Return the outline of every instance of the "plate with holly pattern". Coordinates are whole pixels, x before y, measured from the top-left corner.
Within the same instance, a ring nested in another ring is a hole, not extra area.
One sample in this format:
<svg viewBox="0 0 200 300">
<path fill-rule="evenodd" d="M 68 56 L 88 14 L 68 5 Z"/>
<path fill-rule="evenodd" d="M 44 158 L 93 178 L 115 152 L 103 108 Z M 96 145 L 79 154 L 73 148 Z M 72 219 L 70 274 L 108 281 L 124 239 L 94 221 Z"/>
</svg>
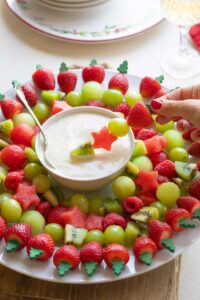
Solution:
<svg viewBox="0 0 200 300">
<path fill-rule="evenodd" d="M 110 42 L 132 37 L 145 31 L 160 23 L 163 19 L 163 17 L 160 6 L 160 0 L 143 0 L 139 1 L 127 0 L 110 0 L 91 7 L 79 9 L 72 9 L 61 11 L 46 7 L 36 1 L 28 0 L 5 0 L 8 7 L 13 13 L 18 18 L 31 28 L 50 37 L 66 41 L 81 43 L 100 43 Z"/>
</svg>

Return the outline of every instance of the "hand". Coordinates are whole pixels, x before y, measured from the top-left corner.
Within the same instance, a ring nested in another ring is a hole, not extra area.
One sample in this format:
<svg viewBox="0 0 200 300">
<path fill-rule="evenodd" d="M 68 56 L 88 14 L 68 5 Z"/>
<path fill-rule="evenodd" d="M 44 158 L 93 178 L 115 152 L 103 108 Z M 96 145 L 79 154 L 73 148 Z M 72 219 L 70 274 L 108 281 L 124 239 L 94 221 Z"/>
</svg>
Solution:
<svg viewBox="0 0 200 300">
<path fill-rule="evenodd" d="M 151 102 L 152 110 L 158 115 L 156 121 L 161 124 L 167 123 L 172 119 L 176 119 L 177 117 L 181 117 L 191 122 L 195 128 L 200 129 L 200 84 L 198 85 L 185 88 L 179 88 L 164 96 L 154 100 Z"/>
</svg>

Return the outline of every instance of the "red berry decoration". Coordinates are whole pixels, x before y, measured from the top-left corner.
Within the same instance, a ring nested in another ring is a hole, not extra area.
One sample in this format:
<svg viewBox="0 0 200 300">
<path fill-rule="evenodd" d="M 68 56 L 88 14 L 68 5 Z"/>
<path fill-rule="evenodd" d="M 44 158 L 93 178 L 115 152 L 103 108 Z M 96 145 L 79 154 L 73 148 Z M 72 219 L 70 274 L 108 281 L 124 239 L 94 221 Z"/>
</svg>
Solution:
<svg viewBox="0 0 200 300">
<path fill-rule="evenodd" d="M 155 191 L 159 185 L 157 180 L 158 176 L 158 172 L 156 171 L 149 171 L 141 170 L 138 177 L 135 181 L 136 184 L 140 187 L 141 187 L 143 192 L 146 193 L 153 191 Z"/>
<path fill-rule="evenodd" d="M 16 190 L 18 186 L 22 181 L 24 177 L 23 170 L 19 171 L 14 171 L 10 172 L 6 175 L 5 184 L 6 188 L 11 190 L 14 191 Z"/>
<path fill-rule="evenodd" d="M 29 83 L 24 83 L 21 88 L 29 105 L 30 106 L 32 107 L 37 104 L 37 94 L 35 89 L 34 86 Z M 16 98 L 19 102 L 20 100 L 19 98 L 16 94 Z"/>
<path fill-rule="evenodd" d="M 133 249 L 133 252 L 135 256 L 138 261 L 145 264 L 149 266 L 152 264 L 152 259 L 155 255 L 157 251 L 157 247 L 154 241 L 148 237 L 144 236 L 140 236 L 142 237 L 138 237 L 135 241 Z"/>
<path fill-rule="evenodd" d="M 168 210 L 166 214 L 166 221 L 171 227 L 175 232 L 179 232 L 187 228 L 194 228 L 195 226 L 195 225 L 191 220 L 191 214 L 186 210 L 182 208 L 172 208 Z"/>
<path fill-rule="evenodd" d="M 1 159 L 4 164 L 9 168 L 13 170 L 22 169 L 26 161 L 26 159 L 24 153 L 24 152 L 20 146 L 16 145 L 7 145 L 1 152 Z"/>
<path fill-rule="evenodd" d="M 153 125 L 154 121 L 149 111 L 145 105 L 141 100 L 140 102 L 136 103 L 137 104 L 133 107 L 131 109 L 127 119 L 128 125 L 132 127 L 137 127 L 144 128 Z"/>
<path fill-rule="evenodd" d="M 117 140 L 117 137 L 113 136 L 108 130 L 107 127 L 103 127 L 99 132 L 92 132 L 92 136 L 94 140 L 93 147 L 96 148 L 102 148 L 108 151 L 112 150 L 111 149 L 112 144 Z"/>
<path fill-rule="evenodd" d="M 58 270 L 58 274 L 61 276 L 64 276 L 69 270 L 73 270 L 77 268 L 80 262 L 80 256 L 78 251 L 77 248 L 72 245 L 65 245 L 57 249 L 57 250 L 54 255 L 53 258 L 54 265 L 56 266 Z"/>
<path fill-rule="evenodd" d="M 157 152 L 159 153 L 155 153 L 151 155 L 149 155 L 149 159 L 150 159 L 154 167 L 158 164 L 166 160 L 167 158 L 168 160 L 168 157 L 166 153 L 164 152 Z"/>
<path fill-rule="evenodd" d="M 74 90 L 76 86 L 77 82 L 77 77 L 76 73 L 72 70 L 69 70 L 69 69 L 64 62 L 62 64 L 61 62 L 60 72 L 57 79 L 60 87 L 63 92 L 68 93 Z"/>
<path fill-rule="evenodd" d="M 159 174 L 157 180 L 159 184 L 159 185 L 166 182 L 169 182 L 170 180 L 168 177 L 160 175 Z"/>
<path fill-rule="evenodd" d="M 103 252 L 103 257 L 108 267 L 112 268 L 116 276 L 120 275 L 123 269 L 128 262 L 130 258 L 130 256 L 128 250 L 122 245 L 114 243 L 112 243 L 105 248 Z"/>
<path fill-rule="evenodd" d="M 48 233 L 42 233 L 34 236 L 29 240 L 27 247 L 27 253 L 30 258 L 35 260 L 44 261 L 48 260 L 53 254 L 54 250 L 54 243 L 51 237 Z"/>
<path fill-rule="evenodd" d="M 47 68 L 39 66 L 37 66 L 37 70 L 33 73 L 32 77 L 33 81 L 38 88 L 42 90 L 54 90 L 55 88 L 55 78 L 51 70 Z"/>
<path fill-rule="evenodd" d="M 156 168 L 155 166 L 154 170 L 159 172 L 157 173 L 162 176 L 166 176 L 166 177 L 170 178 L 174 177 L 176 173 L 175 170 L 175 166 L 174 162 L 173 162 L 169 160 L 166 160 L 156 165 Z"/>
<path fill-rule="evenodd" d="M 29 224 L 15 224 L 10 227 L 7 230 L 4 236 L 4 237 L 6 244 L 6 251 L 9 252 L 18 251 L 24 248 L 28 243 L 28 242 L 31 237 L 31 228 Z"/>
<path fill-rule="evenodd" d="M 196 218 L 200 220 L 200 201 L 198 199 L 191 196 L 180 196 L 177 201 L 177 205 L 179 208 L 183 208 L 187 210 L 192 216 L 192 218 Z"/>
<path fill-rule="evenodd" d="M 32 143 L 32 140 L 35 135 L 35 132 L 31 126 L 27 124 L 19 124 L 12 129 L 10 137 L 12 142 L 15 144 L 21 145 L 29 147 L 31 147 Z"/>
<path fill-rule="evenodd" d="M 118 73 L 111 78 L 108 85 L 109 89 L 115 89 L 119 90 L 124 94 L 126 94 L 127 90 L 128 90 L 129 84 L 127 77 L 125 74 L 127 74 L 128 68 L 128 62 L 126 61 L 124 61 L 118 68 L 119 73 Z"/>
<path fill-rule="evenodd" d="M 7 99 L 4 98 L 4 99 L 0 101 L 0 104 L 3 115 L 6 119 L 12 119 L 14 115 L 19 113 L 22 112 L 23 108 L 23 105 L 19 102 L 15 100 Z"/>
<path fill-rule="evenodd" d="M 189 187 L 189 191 L 190 195 L 198 199 L 199 201 L 200 199 L 200 179 L 196 179 L 193 181 L 192 182 Z"/>
<path fill-rule="evenodd" d="M 124 211 L 129 214 L 132 214 L 140 210 L 144 205 L 143 201 L 139 198 L 134 196 L 130 197 L 128 197 L 124 199 L 122 204 L 123 204 Z"/>
<path fill-rule="evenodd" d="M 16 201 L 18 201 L 21 206 L 23 210 L 27 210 L 30 206 L 38 206 L 40 202 L 40 199 L 36 192 L 36 188 L 35 185 L 27 185 L 23 183 L 20 183 L 17 188 L 17 192 L 16 193 L 13 197 Z"/>
<path fill-rule="evenodd" d="M 1 216 L 0 219 L 0 239 L 5 235 L 7 226 L 6 223 L 6 222 Z"/>
<path fill-rule="evenodd" d="M 103 249 L 101 245 L 98 242 L 94 241 L 89 243 L 84 246 L 83 247 L 80 252 L 80 259 L 83 264 L 84 264 L 85 270 L 88 276 L 92 276 L 96 269 L 98 265 L 102 262 L 103 258 Z"/>
<path fill-rule="evenodd" d="M 101 84 L 103 81 L 105 77 L 105 70 L 103 66 L 98 64 L 96 60 L 97 59 L 93 59 L 90 63 L 90 65 L 83 68 L 82 73 L 82 77 L 84 82 L 95 81 Z"/>
<path fill-rule="evenodd" d="M 108 214 L 104 217 L 102 222 L 103 230 L 105 231 L 106 228 L 111 225 L 118 225 L 122 227 L 124 230 L 126 226 L 126 220 L 120 215 L 116 213 L 110 213 Z"/>
<path fill-rule="evenodd" d="M 147 129 L 143 128 L 144 129 L 141 129 L 137 136 L 137 139 L 144 140 L 148 139 L 156 135 L 157 134 L 155 130 L 152 128 Z"/>
<path fill-rule="evenodd" d="M 161 81 L 161 84 L 164 78 L 161 74 L 161 76 L 155 79 L 147 76 L 142 79 L 140 83 L 140 91 L 141 95 L 145 98 L 153 97 L 162 87 L 160 83 Z"/>
<path fill-rule="evenodd" d="M 173 235 L 173 231 L 171 227 L 166 223 L 162 222 L 158 220 L 150 220 L 148 226 L 148 230 L 149 236 L 156 244 L 159 249 L 161 249 L 165 248 L 171 252 L 174 252 L 175 250 L 175 246 L 173 241 L 171 238 Z"/>
<path fill-rule="evenodd" d="M 117 105 L 114 109 L 115 112 L 119 112 L 123 114 L 125 117 L 125 118 L 129 115 L 130 109 L 128 105 L 129 104 L 124 103 L 120 103 L 122 104 Z"/>
</svg>

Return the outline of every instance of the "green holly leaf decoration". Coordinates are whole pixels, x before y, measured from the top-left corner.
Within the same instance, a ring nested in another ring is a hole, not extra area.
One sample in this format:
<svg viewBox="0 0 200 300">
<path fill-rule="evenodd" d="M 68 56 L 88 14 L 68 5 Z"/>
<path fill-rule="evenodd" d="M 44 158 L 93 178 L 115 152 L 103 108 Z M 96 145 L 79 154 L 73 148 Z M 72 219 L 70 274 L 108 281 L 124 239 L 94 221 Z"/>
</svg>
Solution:
<svg viewBox="0 0 200 300">
<path fill-rule="evenodd" d="M 145 252 L 139 256 L 140 261 L 144 263 L 146 265 L 150 266 L 152 263 L 152 253 L 150 252 Z"/>
<path fill-rule="evenodd" d="M 31 247 L 30 250 L 29 256 L 31 259 L 35 259 L 39 257 L 43 254 L 43 250 L 36 248 Z"/>
<path fill-rule="evenodd" d="M 6 96 L 0 93 L 0 100 L 4 99 L 5 97 Z"/>
<path fill-rule="evenodd" d="M 97 65 L 98 64 L 96 59 L 92 59 L 89 65 L 92 66 L 93 65 Z"/>
<path fill-rule="evenodd" d="M 16 80 L 12 80 L 12 85 L 14 89 L 16 86 L 21 86 L 22 84 Z"/>
<path fill-rule="evenodd" d="M 59 263 L 58 268 L 58 272 L 59 276 L 64 276 L 71 268 L 71 264 L 70 264 L 66 262 L 63 261 Z"/>
<path fill-rule="evenodd" d="M 86 273 L 88 276 L 92 276 L 96 269 L 98 265 L 96 262 L 90 261 L 84 264 L 84 265 Z"/>
<path fill-rule="evenodd" d="M 194 218 L 195 220 L 195 218 L 199 220 L 200 220 L 200 208 L 199 208 L 195 210 L 192 216 L 192 218 Z"/>
<path fill-rule="evenodd" d="M 125 62 L 124 60 L 122 64 L 120 64 L 120 65 L 117 69 L 120 73 L 125 74 L 128 72 L 128 62 L 126 59 Z"/>
<path fill-rule="evenodd" d="M 59 70 L 60 73 L 67 71 L 68 71 L 69 68 L 67 66 L 64 62 L 62 62 Z"/>
<path fill-rule="evenodd" d="M 20 245 L 18 241 L 16 240 L 9 240 L 6 245 L 6 251 L 9 253 L 15 251 L 20 248 Z"/>
<path fill-rule="evenodd" d="M 38 70 L 42 68 L 42 65 L 41 64 L 37 64 L 36 66 L 36 70 Z"/>
<path fill-rule="evenodd" d="M 175 252 L 175 247 L 174 242 L 171 238 L 167 238 L 163 240 L 161 244 L 162 244 L 162 246 L 171 252 L 175 253 L 173 252 Z"/>
<path fill-rule="evenodd" d="M 145 104 L 151 115 L 152 113 L 153 115 L 153 112 L 151 108 L 151 105 L 149 104 Z"/>
<path fill-rule="evenodd" d="M 114 272 L 115 275 L 118 276 L 120 275 L 125 265 L 123 261 L 113 261 L 112 264 L 112 268 Z"/>
<path fill-rule="evenodd" d="M 179 222 L 180 227 L 183 228 L 195 228 L 196 226 L 190 219 L 186 218 L 182 218 Z"/>
<path fill-rule="evenodd" d="M 170 93 L 177 89 L 181 88 L 177 86 L 177 87 L 174 88 L 169 90 L 168 93 Z"/>
<path fill-rule="evenodd" d="M 164 81 L 164 77 L 165 76 L 161 75 L 155 78 L 159 83 L 162 83 Z"/>
</svg>

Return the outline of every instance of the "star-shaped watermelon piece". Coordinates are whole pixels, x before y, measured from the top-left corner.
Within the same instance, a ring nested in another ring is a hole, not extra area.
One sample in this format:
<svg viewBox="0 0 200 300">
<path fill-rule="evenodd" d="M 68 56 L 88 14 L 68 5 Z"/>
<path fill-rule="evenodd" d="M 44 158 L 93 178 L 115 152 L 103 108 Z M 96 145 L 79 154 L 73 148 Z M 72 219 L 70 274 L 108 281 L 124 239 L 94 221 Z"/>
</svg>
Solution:
<svg viewBox="0 0 200 300">
<path fill-rule="evenodd" d="M 99 132 L 93 132 L 91 133 L 94 140 L 93 147 L 96 148 L 102 148 L 108 151 L 110 151 L 113 143 L 114 142 L 117 140 L 117 137 L 114 136 L 109 132 L 107 127 L 103 127 Z"/>
<path fill-rule="evenodd" d="M 159 186 L 159 184 L 157 180 L 158 176 L 158 172 L 156 171 L 149 171 L 141 170 L 138 177 L 135 182 L 141 189 L 142 187 L 143 192 L 145 193 L 153 191 Z"/>
<path fill-rule="evenodd" d="M 36 192 L 36 186 L 34 185 L 27 185 L 22 183 L 18 185 L 17 192 L 14 196 L 13 198 L 17 201 L 18 201 L 21 206 L 23 210 L 27 210 L 30 206 L 38 206 L 40 202 L 40 198 L 38 196 Z"/>
</svg>

